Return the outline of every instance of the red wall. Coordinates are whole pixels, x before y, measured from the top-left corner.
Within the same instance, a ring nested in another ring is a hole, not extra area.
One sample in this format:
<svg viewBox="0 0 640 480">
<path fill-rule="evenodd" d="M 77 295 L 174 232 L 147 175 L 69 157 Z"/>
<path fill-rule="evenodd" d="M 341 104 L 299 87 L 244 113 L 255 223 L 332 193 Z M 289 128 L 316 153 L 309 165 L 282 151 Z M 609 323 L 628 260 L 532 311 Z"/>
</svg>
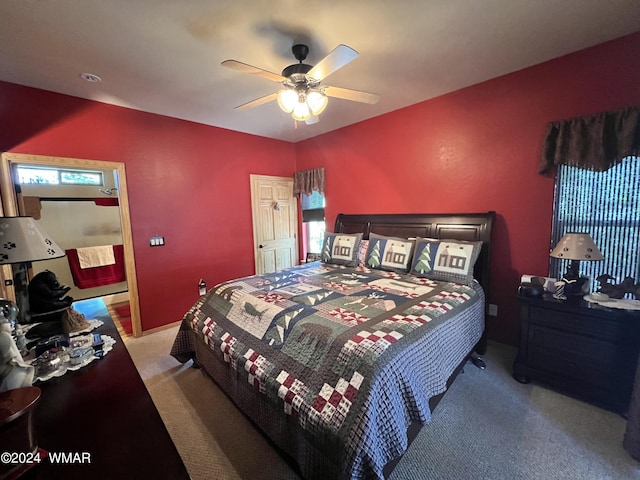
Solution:
<svg viewBox="0 0 640 480">
<path fill-rule="evenodd" d="M 635 34 L 511 74 L 314 138 L 296 145 L 297 169 L 326 167 L 327 223 L 331 229 L 336 213 L 458 212 L 497 211 L 497 219 L 493 236 L 490 302 L 498 305 L 498 317 L 491 319 L 487 329 L 491 338 L 510 344 L 517 344 L 518 321 L 515 295 L 521 274 L 547 275 L 548 269 L 554 180 L 536 173 L 546 126 L 551 121 L 640 104 L 640 34 Z"/>
<path fill-rule="evenodd" d="M 546 125 L 549 121 L 640 104 L 640 33 L 623 38 L 360 123 L 295 145 L 151 114 L 0 82 L 0 151 L 124 162 L 126 166 L 143 329 L 147 330 L 179 319 L 197 297 L 197 281 L 203 276 L 209 284 L 253 273 L 252 238 L 249 173 L 290 176 L 294 170 L 325 166 L 327 175 L 327 221 L 331 225 L 337 213 L 460 212 L 495 210 L 498 216 L 494 231 L 492 255 L 492 286 L 488 299 L 499 306 L 499 314 L 488 326 L 491 338 L 515 345 L 517 338 L 517 310 L 514 296 L 521 273 L 547 274 L 554 180 L 535 173 Z M 148 238 L 157 233 L 165 236 L 166 247 L 149 247 Z"/>
<path fill-rule="evenodd" d="M 249 174 L 292 176 L 295 169 L 295 146 L 287 143 L 62 95 L 0 82 L 0 151 L 124 162 L 126 170 L 143 331 L 178 320 L 198 297 L 197 283 L 202 276 L 209 285 L 254 272 Z M 149 247 L 149 238 L 157 233 L 165 237 L 165 247 Z"/>
</svg>

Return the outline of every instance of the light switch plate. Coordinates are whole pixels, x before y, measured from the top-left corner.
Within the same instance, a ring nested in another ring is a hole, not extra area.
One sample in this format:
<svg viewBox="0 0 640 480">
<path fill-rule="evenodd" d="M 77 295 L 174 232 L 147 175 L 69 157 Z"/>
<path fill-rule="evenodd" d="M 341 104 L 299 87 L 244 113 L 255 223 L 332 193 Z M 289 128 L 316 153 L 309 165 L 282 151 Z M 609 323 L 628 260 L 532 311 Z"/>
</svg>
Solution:
<svg viewBox="0 0 640 480">
<path fill-rule="evenodd" d="M 150 246 L 163 246 L 165 242 L 164 239 L 164 238 L 165 237 L 156 235 L 150 238 Z"/>
</svg>

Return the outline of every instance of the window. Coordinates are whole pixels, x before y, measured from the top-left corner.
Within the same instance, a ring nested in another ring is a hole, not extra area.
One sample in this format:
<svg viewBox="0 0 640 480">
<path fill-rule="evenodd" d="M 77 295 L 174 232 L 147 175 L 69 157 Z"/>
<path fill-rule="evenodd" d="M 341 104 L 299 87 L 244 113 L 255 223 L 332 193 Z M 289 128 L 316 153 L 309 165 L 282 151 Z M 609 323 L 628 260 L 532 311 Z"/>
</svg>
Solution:
<svg viewBox="0 0 640 480">
<path fill-rule="evenodd" d="M 303 226 L 306 230 L 307 246 L 307 252 L 320 254 L 325 232 L 324 212 L 325 202 L 325 195 L 315 190 L 311 195 L 300 194 L 303 219 Z"/>
<path fill-rule="evenodd" d="M 104 185 L 102 171 L 97 171 L 62 169 L 49 168 L 20 166 L 17 168 L 18 176 L 18 180 L 20 184 L 38 184 L 61 185 L 81 185 L 100 186 Z"/>
<path fill-rule="evenodd" d="M 556 245 L 560 238 L 567 232 L 588 232 L 604 256 L 604 260 L 590 262 L 584 261 L 580 262 L 580 274 L 591 277 L 591 290 L 595 290 L 600 285 L 595 280 L 599 275 L 608 274 L 614 277 L 613 283 L 619 283 L 626 277 L 640 279 L 640 187 L 640 157 L 626 157 L 622 162 L 604 172 L 597 172 L 560 164 L 557 171 L 552 240 L 552 247 Z M 562 260 L 551 258 L 550 275 L 557 278 L 561 278 L 567 266 Z"/>
</svg>

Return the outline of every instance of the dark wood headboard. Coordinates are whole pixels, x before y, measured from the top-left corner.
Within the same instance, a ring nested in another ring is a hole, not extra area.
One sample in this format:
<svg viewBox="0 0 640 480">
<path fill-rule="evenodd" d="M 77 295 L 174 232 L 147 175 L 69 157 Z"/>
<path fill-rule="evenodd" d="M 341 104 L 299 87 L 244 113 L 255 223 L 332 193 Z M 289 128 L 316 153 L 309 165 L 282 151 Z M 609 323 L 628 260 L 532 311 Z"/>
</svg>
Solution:
<svg viewBox="0 0 640 480">
<path fill-rule="evenodd" d="M 370 233 L 404 238 L 419 237 L 473 241 L 479 240 L 483 242 L 481 252 L 474 268 L 474 276 L 478 281 L 485 291 L 485 295 L 489 295 L 490 273 L 491 232 L 495 214 L 494 210 L 485 213 L 453 214 L 339 214 L 336 218 L 334 233 L 363 233 L 363 238 L 368 239 Z"/>
</svg>

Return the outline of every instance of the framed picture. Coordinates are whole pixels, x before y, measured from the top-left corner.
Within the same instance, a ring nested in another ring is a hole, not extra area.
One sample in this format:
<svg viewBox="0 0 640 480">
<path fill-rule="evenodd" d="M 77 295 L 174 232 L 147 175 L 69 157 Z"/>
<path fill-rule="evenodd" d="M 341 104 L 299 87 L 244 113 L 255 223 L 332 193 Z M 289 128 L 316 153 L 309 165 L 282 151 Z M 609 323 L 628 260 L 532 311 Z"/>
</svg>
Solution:
<svg viewBox="0 0 640 480">
<path fill-rule="evenodd" d="M 308 263 L 320 260 L 321 256 L 321 254 L 319 253 L 307 253 L 305 262 Z"/>
</svg>

